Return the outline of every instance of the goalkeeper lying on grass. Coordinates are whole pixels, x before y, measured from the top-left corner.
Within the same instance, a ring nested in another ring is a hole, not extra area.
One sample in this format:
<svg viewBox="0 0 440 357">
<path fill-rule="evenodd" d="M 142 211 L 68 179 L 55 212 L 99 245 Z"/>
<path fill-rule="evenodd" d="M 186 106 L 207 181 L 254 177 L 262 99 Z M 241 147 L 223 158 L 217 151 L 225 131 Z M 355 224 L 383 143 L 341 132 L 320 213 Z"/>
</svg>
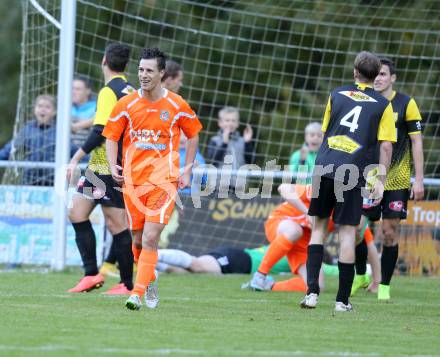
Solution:
<svg viewBox="0 0 440 357">
<path fill-rule="evenodd" d="M 204 255 L 196 257 L 184 251 L 172 249 L 159 249 L 157 269 L 161 271 L 176 272 L 209 273 L 226 274 L 255 274 L 249 285 L 255 290 L 292 291 L 306 291 L 306 270 L 305 264 L 307 257 L 307 246 L 310 239 L 310 220 L 306 213 L 309 204 L 310 186 L 282 184 L 279 188 L 280 195 L 287 201 L 274 209 L 265 223 L 266 238 L 272 243 L 270 245 L 252 249 L 241 249 L 233 247 L 219 247 Z M 273 278 L 268 278 L 267 274 L 289 273 L 296 275 L 290 279 L 284 281 L 274 282 Z M 324 272 L 328 274 L 337 275 L 337 267 L 324 264 Z M 329 231 L 334 230 L 333 225 L 329 224 Z M 364 233 L 372 234 L 368 227 Z"/>
</svg>

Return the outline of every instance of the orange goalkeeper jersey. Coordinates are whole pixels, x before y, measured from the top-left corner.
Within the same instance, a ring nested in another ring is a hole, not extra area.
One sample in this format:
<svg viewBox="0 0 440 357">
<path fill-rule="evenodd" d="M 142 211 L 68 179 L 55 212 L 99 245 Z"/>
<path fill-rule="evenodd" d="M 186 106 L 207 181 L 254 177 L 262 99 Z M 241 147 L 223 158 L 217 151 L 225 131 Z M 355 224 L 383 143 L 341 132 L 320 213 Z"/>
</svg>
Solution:
<svg viewBox="0 0 440 357">
<path fill-rule="evenodd" d="M 120 99 L 115 106 L 102 135 L 113 141 L 117 141 L 123 136 L 122 155 L 123 174 L 125 179 L 125 184 L 132 185 L 147 185 L 151 184 L 158 185 L 163 183 L 177 181 L 179 176 L 179 151 L 180 129 L 189 138 L 195 137 L 201 129 L 202 125 L 194 112 L 182 97 L 163 88 L 163 96 L 155 102 L 151 102 L 142 97 L 141 89 Z"/>
<path fill-rule="evenodd" d="M 307 218 L 305 214 L 295 207 L 288 202 L 284 202 L 276 207 L 271 213 L 269 218 L 288 218 L 295 219 L 307 225 Z M 294 188 L 297 199 L 298 197 L 308 208 L 310 205 L 310 201 L 312 192 L 311 189 L 311 185 L 303 185 L 295 184 Z"/>
<path fill-rule="evenodd" d="M 284 219 L 290 219 L 296 222 L 302 226 L 302 227 L 311 229 L 310 223 L 307 218 L 307 215 L 286 201 L 276 207 L 271 213 L 268 219 L 277 219 L 275 220 Z M 304 203 L 307 208 L 309 208 L 312 195 L 312 185 L 305 185 L 295 184 L 294 186 L 296 197 L 300 199 Z M 335 229 L 333 220 L 329 219 L 328 231 L 331 232 Z"/>
</svg>

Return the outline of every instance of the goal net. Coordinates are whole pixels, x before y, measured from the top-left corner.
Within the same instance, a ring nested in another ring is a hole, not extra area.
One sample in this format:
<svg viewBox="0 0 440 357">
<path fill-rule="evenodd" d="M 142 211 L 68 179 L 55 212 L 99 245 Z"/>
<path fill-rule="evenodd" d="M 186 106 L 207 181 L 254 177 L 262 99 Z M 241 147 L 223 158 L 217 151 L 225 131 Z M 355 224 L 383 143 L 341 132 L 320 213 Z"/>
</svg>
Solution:
<svg viewBox="0 0 440 357">
<path fill-rule="evenodd" d="M 105 46 L 110 40 L 126 43 L 132 47 L 132 57 L 127 72 L 130 81 L 137 86 L 137 59 L 142 47 L 159 47 L 172 59 L 181 64 L 184 70 L 184 84 L 180 93 L 198 113 L 204 127 L 200 137 L 200 150 L 209 164 L 207 143 L 218 131 L 218 111 L 225 106 L 238 107 L 240 115 L 240 133 L 248 123 L 252 127 L 255 149 L 255 162 L 263 171 L 267 162 L 273 160 L 283 170 L 293 152 L 304 144 L 304 126 L 314 121 L 321 122 L 329 92 L 333 88 L 353 81 L 352 65 L 355 55 L 363 49 L 394 59 L 397 69 L 396 89 L 415 97 L 423 116 L 425 169 L 425 178 L 440 177 L 439 159 L 440 73 L 440 9 L 436 1 L 406 2 L 390 1 L 370 4 L 363 2 L 286 0 L 278 1 L 261 0 L 251 1 L 127 0 L 77 0 L 75 60 L 75 73 L 90 77 L 95 93 L 104 84 L 100 66 Z M 181 247 L 197 254 L 218 245 L 253 246 L 264 243 L 264 219 L 278 201 L 275 189 L 270 190 L 272 198 L 261 197 L 262 177 L 254 176 L 247 185 L 260 190 L 260 194 L 253 200 L 240 200 L 233 194 L 221 199 L 215 193 L 202 199 L 202 209 L 193 208 L 190 196 L 183 197 L 184 209 L 171 224 L 168 238 L 170 246 Z M 31 116 L 33 101 L 38 94 L 56 93 L 59 31 L 33 3 L 38 3 L 42 9 L 56 19 L 60 18 L 60 0 L 23 1 L 23 44 L 22 73 L 18 109 L 14 133 L 25 125 Z M 426 185 L 427 199 L 436 202 L 439 192 L 437 185 Z M 17 170 L 10 170 L 3 179 L 4 184 L 16 183 Z M 13 159 L 21 160 L 19 147 Z M 282 181 L 276 177 L 273 188 Z"/>
</svg>

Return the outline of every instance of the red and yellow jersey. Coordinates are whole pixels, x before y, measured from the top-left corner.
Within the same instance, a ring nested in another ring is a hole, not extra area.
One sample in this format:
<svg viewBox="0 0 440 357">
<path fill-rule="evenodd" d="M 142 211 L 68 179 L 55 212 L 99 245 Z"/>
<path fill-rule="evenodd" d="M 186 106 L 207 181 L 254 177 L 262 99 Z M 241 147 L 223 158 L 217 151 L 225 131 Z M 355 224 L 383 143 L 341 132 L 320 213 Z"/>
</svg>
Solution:
<svg viewBox="0 0 440 357">
<path fill-rule="evenodd" d="M 106 138 L 113 141 L 117 141 L 123 137 L 122 156 L 123 173 L 126 185 L 141 185 L 158 184 L 177 181 L 179 176 L 179 151 L 180 129 L 190 139 L 199 133 L 202 126 L 197 116 L 183 98 L 173 92 L 163 89 L 163 96 L 155 102 L 151 102 L 142 97 L 141 89 L 119 100 L 113 110 L 103 133 Z"/>
</svg>

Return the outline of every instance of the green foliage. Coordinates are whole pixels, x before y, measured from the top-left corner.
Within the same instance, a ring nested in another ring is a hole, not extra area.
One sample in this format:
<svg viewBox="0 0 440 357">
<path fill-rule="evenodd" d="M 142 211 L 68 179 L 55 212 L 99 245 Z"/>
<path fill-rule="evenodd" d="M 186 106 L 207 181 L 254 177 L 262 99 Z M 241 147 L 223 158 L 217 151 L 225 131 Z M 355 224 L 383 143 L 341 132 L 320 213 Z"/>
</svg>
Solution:
<svg viewBox="0 0 440 357">
<path fill-rule="evenodd" d="M 4 15 L 0 23 L 0 46 L 2 54 L 2 59 L 0 62 L 1 83 L 0 88 L 0 111 L 1 115 L 0 126 L 0 146 L 10 139 L 12 135 L 13 123 L 14 125 L 18 93 L 20 69 L 20 48 L 22 27 L 21 24 L 21 7 L 19 1 L 0 1 L 0 13 Z"/>
<path fill-rule="evenodd" d="M 439 15 L 440 9 L 438 1 L 426 0 L 416 1 L 343 1 L 267 0 L 243 1 L 138 0 L 86 0 L 77 2 L 76 72 L 90 75 L 95 91 L 103 84 L 100 65 L 104 48 L 109 41 L 123 41 L 133 46 L 132 60 L 128 68 L 129 78 L 135 85 L 138 54 L 141 48 L 157 46 L 183 65 L 185 72 L 185 82 L 181 93 L 195 107 L 205 125 L 200 144 L 203 150 L 210 136 L 217 130 L 216 117 L 219 108 L 225 105 L 239 106 L 243 124 L 250 123 L 255 129 L 258 141 L 257 150 L 260 164 L 275 157 L 285 164 L 294 147 L 299 147 L 303 140 L 303 128 L 309 121 L 320 121 L 329 92 L 334 87 L 352 81 L 352 63 L 357 52 L 364 49 L 394 58 L 399 70 L 397 88 L 415 97 L 425 118 L 427 147 L 425 151 L 427 176 L 439 175 L 438 154 L 440 150 L 438 118 L 440 111 L 439 81 L 440 77 Z M 16 101 L 19 66 L 20 10 L 18 0 L 11 3 L 0 2 L 0 9 L 8 7 L 8 17 L 2 24 L 2 48 L 10 48 L 1 64 L 3 71 L 12 79 L 5 82 L 11 87 L 0 100 L 2 111 L 10 120 L 0 122 L 6 128 L 1 132 L 0 141 L 9 133 Z"/>
<path fill-rule="evenodd" d="M 74 272 L 42 274 L 21 271 L 1 274 L 0 293 L 2 304 L 2 317 L 0 321 L 0 349 L 4 355 L 13 356 L 79 355 L 88 356 L 104 355 L 193 356 L 318 356 L 322 355 L 369 356 L 438 356 L 438 333 L 440 326 L 438 291 L 432 287 L 438 286 L 438 279 L 426 278 L 393 278 L 392 303 L 379 303 L 374 295 L 361 292 L 351 300 L 357 312 L 332 315 L 336 291 L 336 278 L 328 279 L 326 291 L 321 294 L 319 307 L 315 310 L 301 310 L 298 303 L 304 294 L 241 291 L 240 286 L 249 276 L 169 275 L 161 275 L 159 283 L 161 302 L 156 310 L 127 311 L 124 306 L 125 297 L 111 297 L 100 294 L 118 281 L 109 279 L 103 289 L 88 293 L 70 294 L 65 291 L 75 284 L 82 274 L 78 270 Z"/>
</svg>

